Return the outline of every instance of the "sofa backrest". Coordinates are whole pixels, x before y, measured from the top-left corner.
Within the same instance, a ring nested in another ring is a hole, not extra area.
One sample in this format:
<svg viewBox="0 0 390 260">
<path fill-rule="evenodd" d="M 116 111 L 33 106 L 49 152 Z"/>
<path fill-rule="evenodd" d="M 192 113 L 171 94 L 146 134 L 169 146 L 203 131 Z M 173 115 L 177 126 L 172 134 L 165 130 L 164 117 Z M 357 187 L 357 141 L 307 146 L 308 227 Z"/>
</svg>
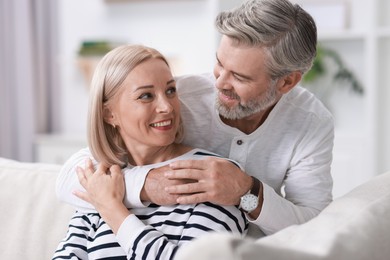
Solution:
<svg viewBox="0 0 390 260">
<path fill-rule="evenodd" d="M 253 260 L 347 260 L 390 260 L 390 171 L 377 176 L 357 187 L 343 196 L 336 199 L 317 216 L 304 224 L 290 226 L 272 235 L 256 240 L 244 239 L 230 235 L 216 233 L 205 236 L 178 250 L 175 260 L 234 260 L 238 259 Z M 353 178 L 353 171 L 350 176 Z"/>
<path fill-rule="evenodd" d="M 51 258 L 60 240 L 64 238 L 69 220 L 74 211 L 72 207 L 58 200 L 55 194 L 55 184 L 56 178 L 61 166 L 57 165 L 37 163 L 24 163 L 0 158 L 0 248 L 0 259 L 10 259 L 14 260 L 29 259 L 33 259 L 42 260 Z"/>
</svg>

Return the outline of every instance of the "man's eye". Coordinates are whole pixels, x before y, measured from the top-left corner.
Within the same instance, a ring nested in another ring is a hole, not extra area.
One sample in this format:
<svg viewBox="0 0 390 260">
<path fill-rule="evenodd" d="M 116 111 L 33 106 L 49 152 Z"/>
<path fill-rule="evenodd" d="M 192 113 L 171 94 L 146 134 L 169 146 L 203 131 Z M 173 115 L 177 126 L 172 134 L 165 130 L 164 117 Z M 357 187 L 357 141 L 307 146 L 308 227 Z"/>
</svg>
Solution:
<svg viewBox="0 0 390 260">
<path fill-rule="evenodd" d="M 243 80 L 239 77 L 235 75 L 234 77 L 237 81 L 241 81 Z"/>
<path fill-rule="evenodd" d="M 238 75 L 234 74 L 234 77 L 237 81 L 242 82 L 246 80 Z"/>
</svg>

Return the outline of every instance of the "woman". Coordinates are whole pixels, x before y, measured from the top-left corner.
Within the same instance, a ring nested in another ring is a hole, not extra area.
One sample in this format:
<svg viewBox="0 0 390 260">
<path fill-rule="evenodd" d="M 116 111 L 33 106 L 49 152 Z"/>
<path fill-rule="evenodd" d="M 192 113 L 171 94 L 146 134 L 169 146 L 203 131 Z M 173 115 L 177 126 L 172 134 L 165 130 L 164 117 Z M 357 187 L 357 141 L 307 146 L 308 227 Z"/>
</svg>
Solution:
<svg viewBox="0 0 390 260">
<path fill-rule="evenodd" d="M 88 122 L 88 139 L 90 152 L 100 163 L 96 172 L 91 161 L 86 162 L 85 169 L 78 167 L 78 174 L 80 181 L 86 192 L 75 192 L 76 196 L 91 203 L 98 212 L 76 212 L 70 222 L 68 232 L 64 240 L 60 242 L 53 259 L 59 259 L 76 257 L 80 259 L 99 259 L 109 257 L 140 259 L 172 259 L 178 247 L 211 231 L 240 233 L 246 233 L 247 224 L 242 213 L 235 206 L 223 207 L 208 203 L 189 205 L 159 206 L 152 204 L 147 207 L 127 209 L 122 202 L 125 192 L 121 167 L 127 167 L 133 172 L 147 172 L 154 168 L 166 166 L 173 161 L 185 159 L 207 159 L 207 156 L 217 156 L 209 152 L 180 144 L 182 129 L 180 117 L 180 106 L 173 77 L 165 58 L 154 49 L 138 45 L 126 45 L 114 49 L 103 58 L 96 68 L 91 87 Z"/>
</svg>

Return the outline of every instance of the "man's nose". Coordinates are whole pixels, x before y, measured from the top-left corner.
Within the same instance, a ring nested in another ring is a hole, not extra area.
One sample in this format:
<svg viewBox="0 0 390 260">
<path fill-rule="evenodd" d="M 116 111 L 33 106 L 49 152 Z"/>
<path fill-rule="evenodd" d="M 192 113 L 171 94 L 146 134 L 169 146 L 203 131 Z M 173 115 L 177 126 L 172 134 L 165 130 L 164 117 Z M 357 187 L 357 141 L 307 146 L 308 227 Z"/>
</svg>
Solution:
<svg viewBox="0 0 390 260">
<path fill-rule="evenodd" d="M 219 89 L 231 89 L 232 87 L 230 83 L 229 77 L 228 73 L 222 70 L 220 70 L 218 74 L 218 77 L 216 77 L 216 87 Z"/>
</svg>

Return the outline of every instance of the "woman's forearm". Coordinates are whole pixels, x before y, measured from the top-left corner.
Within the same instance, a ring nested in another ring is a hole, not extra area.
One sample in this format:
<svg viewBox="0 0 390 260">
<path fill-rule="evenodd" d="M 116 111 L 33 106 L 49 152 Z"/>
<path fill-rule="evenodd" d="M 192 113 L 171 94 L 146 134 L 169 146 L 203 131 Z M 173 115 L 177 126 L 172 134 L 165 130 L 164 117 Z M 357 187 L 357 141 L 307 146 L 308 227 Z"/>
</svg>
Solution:
<svg viewBox="0 0 390 260">
<path fill-rule="evenodd" d="M 119 228 L 127 217 L 133 213 L 127 209 L 123 203 L 112 203 L 111 205 L 102 207 L 97 209 L 99 213 L 104 220 L 110 227 L 114 233 L 115 234 L 117 234 Z"/>
</svg>

